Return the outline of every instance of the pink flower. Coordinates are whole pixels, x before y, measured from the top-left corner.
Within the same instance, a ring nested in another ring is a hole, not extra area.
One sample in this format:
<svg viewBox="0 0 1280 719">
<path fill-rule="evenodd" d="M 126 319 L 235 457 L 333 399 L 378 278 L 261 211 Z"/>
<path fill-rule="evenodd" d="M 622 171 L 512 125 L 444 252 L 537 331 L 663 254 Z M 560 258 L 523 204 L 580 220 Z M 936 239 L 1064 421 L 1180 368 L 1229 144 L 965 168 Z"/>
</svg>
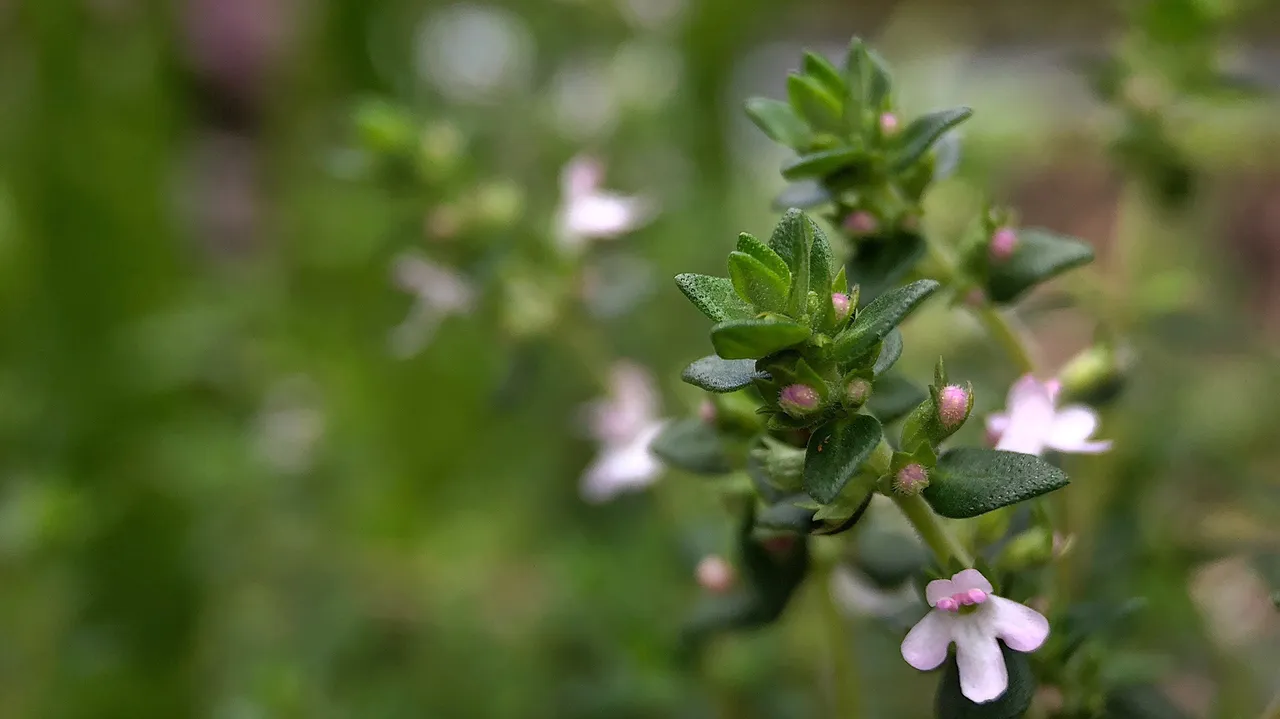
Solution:
<svg viewBox="0 0 1280 719">
<path fill-rule="evenodd" d="M 1009 392 L 1005 412 L 992 414 L 987 419 L 987 431 L 993 437 L 998 438 L 995 444 L 996 449 L 1039 455 L 1047 449 L 1073 453 L 1099 453 L 1109 449 L 1112 442 L 1089 440 L 1100 422 L 1096 413 L 1085 405 L 1072 405 L 1058 409 L 1056 403 L 1061 384 L 1055 380 L 1040 382 L 1029 374 L 1014 383 Z"/>
<path fill-rule="evenodd" d="M 584 472 L 581 481 L 581 495 L 589 502 L 597 503 L 610 500 L 620 493 L 644 488 L 655 481 L 662 470 L 662 464 L 648 449 L 661 430 L 666 421 L 658 417 L 658 395 L 650 375 L 643 367 L 621 360 L 611 370 L 609 396 L 586 406 L 589 433 L 600 443 L 600 452 Z"/>
<path fill-rule="evenodd" d="M 590 240 L 613 238 L 637 229 L 651 221 L 655 213 L 654 204 L 644 198 L 617 194 L 601 190 L 604 172 L 603 164 L 592 158 L 580 156 L 570 161 L 561 173 L 561 204 L 557 219 L 556 236 L 561 249 L 570 252 L 580 252 Z"/>
<path fill-rule="evenodd" d="M 1030 653 L 1043 645 L 1049 634 L 1049 624 L 1045 617 L 1029 607 L 993 594 L 990 582 L 976 569 L 965 569 L 948 580 L 934 580 L 926 586 L 926 598 L 933 609 L 913 627 L 902 642 L 901 653 L 909 665 L 923 671 L 935 669 L 945 661 L 949 646 L 954 642 L 962 692 L 971 702 L 982 703 L 992 701 L 1004 693 L 1008 684 L 1007 669 L 997 640 L 1002 640 L 1011 650 Z"/>
<path fill-rule="evenodd" d="M 401 358 L 411 357 L 423 349 L 442 321 L 449 316 L 470 313 L 475 301 L 475 292 L 472 286 L 463 276 L 448 268 L 437 264 L 417 252 L 406 252 L 396 257 L 391 270 L 396 285 L 415 296 L 415 302 L 408 317 L 392 331 L 390 341 L 392 354 Z"/>
</svg>

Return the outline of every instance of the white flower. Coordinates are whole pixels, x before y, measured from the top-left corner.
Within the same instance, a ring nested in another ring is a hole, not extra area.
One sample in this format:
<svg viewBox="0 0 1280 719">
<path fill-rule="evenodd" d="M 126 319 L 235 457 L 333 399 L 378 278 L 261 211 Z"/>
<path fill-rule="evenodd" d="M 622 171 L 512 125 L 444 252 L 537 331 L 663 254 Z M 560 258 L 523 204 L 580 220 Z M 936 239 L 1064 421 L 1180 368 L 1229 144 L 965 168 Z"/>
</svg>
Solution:
<svg viewBox="0 0 1280 719">
<path fill-rule="evenodd" d="M 1047 449 L 1076 453 L 1099 453 L 1109 449 L 1112 442 L 1089 440 L 1099 423 L 1097 413 L 1083 405 L 1072 405 L 1058 409 L 1056 403 L 1061 384 L 1056 380 L 1041 382 L 1027 374 L 1014 383 L 1009 392 L 1005 413 L 993 413 L 987 419 L 987 429 L 990 436 L 998 438 L 994 445 L 996 449 L 1039 455 Z"/>
<path fill-rule="evenodd" d="M 1008 673 L 997 639 L 1014 651 L 1031 652 L 1042 646 L 1049 634 L 1049 625 L 1045 617 L 1029 607 L 993 594 L 990 582 L 977 569 L 965 569 L 948 580 L 934 580 L 926 586 L 926 598 L 933 609 L 912 628 L 901 644 L 901 653 L 909 665 L 923 671 L 935 669 L 946 660 L 949 645 L 954 643 L 962 693 L 972 702 L 983 703 L 996 699 L 1007 690 Z"/>
<path fill-rule="evenodd" d="M 456 272 L 432 262 L 419 253 L 407 252 L 396 257 L 392 270 L 393 278 L 398 287 L 415 295 L 415 302 L 407 318 L 391 331 L 390 344 L 392 353 L 399 358 L 411 357 L 421 351 L 439 325 L 447 316 L 470 313 L 475 300 L 475 291 L 469 282 Z"/>
<path fill-rule="evenodd" d="M 557 217 L 556 238 L 561 248 L 567 252 L 574 253 L 581 251 L 589 240 L 614 238 L 649 223 L 654 215 L 654 205 L 645 198 L 622 195 L 601 190 L 604 168 L 597 160 L 582 155 L 570 161 L 561 173 L 561 206 Z"/>
<path fill-rule="evenodd" d="M 595 503 L 607 501 L 622 492 L 643 488 L 655 481 L 663 466 L 648 448 L 666 421 L 657 417 L 658 397 L 649 373 L 640 366 L 624 361 L 615 364 L 611 371 L 609 395 L 606 399 L 594 402 L 587 406 L 587 419 L 590 433 L 601 445 L 599 453 L 584 472 L 581 481 L 581 494 L 587 501 Z"/>
</svg>

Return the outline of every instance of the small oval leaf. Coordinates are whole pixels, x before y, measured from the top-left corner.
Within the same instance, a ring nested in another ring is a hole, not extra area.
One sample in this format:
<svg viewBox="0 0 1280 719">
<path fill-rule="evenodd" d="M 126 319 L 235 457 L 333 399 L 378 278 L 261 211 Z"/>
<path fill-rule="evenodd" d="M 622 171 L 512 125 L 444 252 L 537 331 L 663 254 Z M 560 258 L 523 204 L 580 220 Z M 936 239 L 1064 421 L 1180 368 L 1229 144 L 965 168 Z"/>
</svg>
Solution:
<svg viewBox="0 0 1280 719">
<path fill-rule="evenodd" d="M 900 330 L 895 328 L 885 336 L 881 343 L 880 350 L 873 368 L 873 374 L 878 377 L 890 369 L 900 357 L 903 351 L 903 338 Z"/>
<path fill-rule="evenodd" d="M 759 359 L 807 340 L 812 332 L 809 327 L 787 320 L 764 318 L 728 320 L 713 326 L 711 334 L 712 344 L 719 356 L 725 359 Z"/>
<path fill-rule="evenodd" d="M 911 122 L 898 138 L 898 147 L 893 156 L 891 167 L 893 171 L 898 172 L 906 169 L 917 162 L 944 134 L 967 119 L 973 114 L 969 107 L 959 107 L 927 114 L 917 118 Z"/>
<path fill-rule="evenodd" d="M 809 128 L 788 103 L 772 99 L 758 97 L 747 100 L 744 110 L 757 127 L 775 142 L 794 149 L 798 149 L 807 145 L 811 133 Z"/>
<path fill-rule="evenodd" d="M 842 130 L 843 108 L 840 98 L 827 91 L 817 79 L 801 75 L 793 74 L 788 77 L 787 84 L 788 97 L 793 108 L 815 129 L 827 132 L 836 132 Z"/>
<path fill-rule="evenodd" d="M 936 512 L 945 517 L 958 519 L 975 517 L 997 509 L 1030 499 L 1066 486 L 1069 481 L 1067 475 L 1049 463 L 1033 455 L 983 448 L 958 448 L 945 453 L 937 463 L 924 496 Z"/>
<path fill-rule="evenodd" d="M 825 177 L 838 171 L 858 165 L 866 160 L 865 152 L 852 148 L 838 148 L 802 155 L 782 168 L 782 174 L 785 179 L 794 180 Z"/>
<path fill-rule="evenodd" d="M 682 374 L 682 381 L 713 393 L 727 393 L 746 388 L 755 380 L 767 378 L 767 374 L 756 370 L 754 361 L 749 359 L 727 360 L 714 355 L 698 359 L 685 368 Z"/>
<path fill-rule="evenodd" d="M 789 298 L 789 277 L 782 277 L 776 274 L 767 266 L 757 258 L 744 252 L 735 251 L 730 253 L 728 260 L 728 268 L 731 281 L 736 291 L 741 298 L 751 303 L 757 310 L 777 312 L 785 309 Z"/>
<path fill-rule="evenodd" d="M 868 353 L 940 286 L 935 280 L 919 280 L 910 284 L 883 294 L 859 312 L 854 323 L 836 337 L 833 349 L 835 357 L 842 363 L 855 364 L 865 360 Z"/>
<path fill-rule="evenodd" d="M 849 418 L 824 425 L 813 432 L 807 446 L 803 479 L 805 491 L 816 501 L 826 504 L 835 500 L 858 471 L 861 466 L 871 455 L 882 438 L 882 429 L 879 421 L 869 415 L 858 414 Z"/>
<path fill-rule="evenodd" d="M 744 319 L 754 316 L 752 308 L 740 299 L 735 292 L 730 279 L 691 273 L 685 273 L 675 276 L 676 284 L 689 300 L 710 319 L 716 322 L 734 319 Z"/>
<path fill-rule="evenodd" d="M 1003 261 L 993 260 L 989 263 L 987 293 L 993 301 L 1003 304 L 1010 303 L 1035 286 L 1071 269 L 1089 263 L 1095 256 L 1091 246 L 1077 239 L 1059 236 L 1040 229 L 1019 229 L 1017 233 L 1017 240 L 1012 255 Z"/>
</svg>

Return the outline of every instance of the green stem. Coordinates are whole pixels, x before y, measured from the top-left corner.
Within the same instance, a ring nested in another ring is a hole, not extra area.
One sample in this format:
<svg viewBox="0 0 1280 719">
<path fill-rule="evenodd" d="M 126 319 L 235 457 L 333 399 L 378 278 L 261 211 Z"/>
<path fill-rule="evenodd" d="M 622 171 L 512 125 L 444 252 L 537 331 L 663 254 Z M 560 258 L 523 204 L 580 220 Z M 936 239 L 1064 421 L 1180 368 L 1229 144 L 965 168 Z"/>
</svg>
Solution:
<svg viewBox="0 0 1280 719">
<path fill-rule="evenodd" d="M 973 559 L 965 548 L 947 530 L 933 510 L 920 495 L 905 496 L 891 494 L 892 498 L 920 536 L 935 554 L 941 566 L 945 569 L 953 557 L 966 567 L 970 568 L 974 566 Z"/>
<path fill-rule="evenodd" d="M 822 575 L 823 581 L 816 587 L 821 595 L 823 611 L 832 653 L 830 682 L 831 712 L 832 719 L 859 719 L 862 715 L 860 701 L 861 692 L 858 683 L 859 675 L 854 654 L 850 623 L 843 616 L 832 592 L 832 583 L 835 566 L 833 562 Z"/>
<path fill-rule="evenodd" d="M 1010 317 L 1001 312 L 988 301 L 983 300 L 982 304 L 972 309 L 990 335 L 999 342 L 1010 359 L 1022 374 L 1033 374 L 1037 365 L 1030 345 L 1019 330 L 1015 328 Z"/>
</svg>

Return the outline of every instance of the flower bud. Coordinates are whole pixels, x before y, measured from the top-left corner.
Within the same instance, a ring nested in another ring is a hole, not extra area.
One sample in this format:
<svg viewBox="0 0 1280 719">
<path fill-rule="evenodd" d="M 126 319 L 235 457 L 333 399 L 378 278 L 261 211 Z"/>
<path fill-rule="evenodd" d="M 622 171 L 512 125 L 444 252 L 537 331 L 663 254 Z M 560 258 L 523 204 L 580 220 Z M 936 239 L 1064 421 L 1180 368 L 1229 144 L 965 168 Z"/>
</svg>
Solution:
<svg viewBox="0 0 1280 719">
<path fill-rule="evenodd" d="M 710 425 L 715 423 L 717 416 L 717 412 L 715 404 L 710 399 L 704 399 L 699 406 L 698 413 L 699 418 L 706 424 Z"/>
<path fill-rule="evenodd" d="M 870 395 L 872 390 L 872 386 L 870 382 L 862 378 L 855 378 L 847 383 L 845 393 L 845 404 L 851 408 L 856 408 L 862 406 L 866 402 Z"/>
<path fill-rule="evenodd" d="M 695 574 L 699 585 L 708 591 L 718 594 L 723 594 L 732 588 L 736 579 L 733 567 L 723 558 L 717 555 L 707 555 L 700 560 L 695 570 Z"/>
<path fill-rule="evenodd" d="M 798 418 L 809 414 L 818 409 L 821 403 L 821 398 L 818 392 L 811 386 L 797 383 L 786 386 L 780 391 L 779 403 L 781 407 L 787 414 Z"/>
<path fill-rule="evenodd" d="M 1006 227 L 998 229 L 993 235 L 988 248 L 990 257 L 994 261 L 1001 262 L 1007 260 L 1012 256 L 1017 244 L 1017 236 L 1013 229 Z"/>
<path fill-rule="evenodd" d="M 875 216 L 870 212 L 863 210 L 859 210 L 848 215 L 844 221 L 843 226 L 846 231 L 853 235 L 868 235 L 874 233 L 878 228 L 879 224 Z"/>
<path fill-rule="evenodd" d="M 955 385 L 948 385 L 938 392 L 938 415 L 944 430 L 953 431 L 957 429 L 967 420 L 972 404 L 972 396 L 966 389 Z"/>
<path fill-rule="evenodd" d="M 918 463 L 910 463 L 900 468 L 892 480 L 892 489 L 900 495 L 909 496 L 917 495 L 924 491 L 929 485 L 928 473 L 924 466 Z"/>
<path fill-rule="evenodd" d="M 832 298 L 832 303 L 835 311 L 837 322 L 842 322 L 848 318 L 852 308 L 852 304 L 851 299 L 848 294 L 842 293 L 833 293 Z"/>
<path fill-rule="evenodd" d="M 895 134 L 899 126 L 899 121 L 895 114 L 891 113 L 882 113 L 879 118 L 879 124 L 882 134 L 887 135 Z"/>
</svg>

